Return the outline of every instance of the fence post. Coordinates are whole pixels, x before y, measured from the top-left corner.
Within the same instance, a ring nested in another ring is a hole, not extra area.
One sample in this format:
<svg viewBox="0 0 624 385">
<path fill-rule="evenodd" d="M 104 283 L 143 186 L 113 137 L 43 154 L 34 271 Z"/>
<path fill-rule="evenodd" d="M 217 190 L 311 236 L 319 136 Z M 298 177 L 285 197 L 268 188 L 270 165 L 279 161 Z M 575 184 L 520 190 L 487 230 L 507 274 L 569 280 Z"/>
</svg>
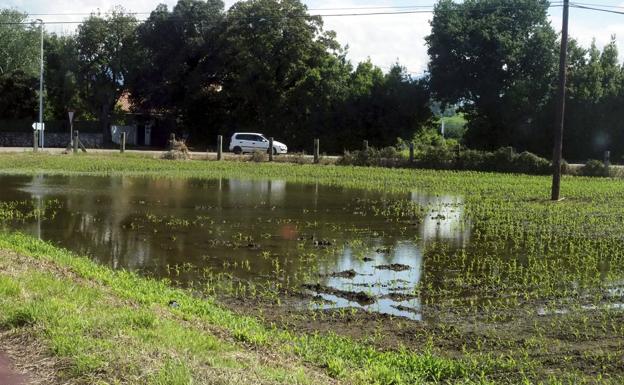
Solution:
<svg viewBox="0 0 624 385">
<path fill-rule="evenodd" d="M 223 137 L 222 135 L 218 135 L 217 140 L 217 160 L 221 160 L 222 158 L 222 151 Z"/>
<path fill-rule="evenodd" d="M 314 142 L 314 163 L 317 164 L 318 164 L 320 159 L 319 155 L 320 149 L 320 141 L 319 139 L 315 139 Z"/>
<path fill-rule="evenodd" d="M 125 152 L 126 142 L 126 132 L 122 132 L 121 134 L 120 147 L 120 152 L 123 153 Z"/>
<path fill-rule="evenodd" d="M 38 152 L 39 146 L 39 134 L 38 130 L 33 130 L 33 152 Z"/>
<path fill-rule="evenodd" d="M 168 150 L 173 150 L 175 139 L 175 133 L 171 133 L 169 139 L 169 141 L 168 146 L 169 146 Z"/>
<path fill-rule="evenodd" d="M 366 151 L 367 151 L 369 147 L 368 142 L 367 140 L 363 140 L 363 150 Z"/>
<path fill-rule="evenodd" d="M 413 163 L 414 161 L 414 144 L 411 140 L 409 143 L 409 163 Z"/>
<path fill-rule="evenodd" d="M 79 139 L 79 132 L 78 130 L 74 130 L 73 149 L 73 153 L 76 154 L 78 153 Z"/>
<path fill-rule="evenodd" d="M 610 150 L 609 152 L 608 150 L 604 152 L 604 162 L 606 168 L 610 167 Z"/>
<path fill-rule="evenodd" d="M 272 162 L 273 160 L 274 153 L 273 146 L 274 139 L 275 138 L 271 137 L 269 139 L 269 149 L 268 147 L 269 155 L 269 161 Z"/>
</svg>

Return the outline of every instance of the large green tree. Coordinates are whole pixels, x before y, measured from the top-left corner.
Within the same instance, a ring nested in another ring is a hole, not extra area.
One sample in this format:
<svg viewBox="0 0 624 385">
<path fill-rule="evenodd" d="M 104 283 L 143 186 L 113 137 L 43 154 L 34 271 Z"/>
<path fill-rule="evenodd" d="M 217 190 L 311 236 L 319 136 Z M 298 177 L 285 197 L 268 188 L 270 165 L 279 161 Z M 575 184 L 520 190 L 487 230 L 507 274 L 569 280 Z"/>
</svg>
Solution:
<svg viewBox="0 0 624 385">
<path fill-rule="evenodd" d="M 170 12 L 165 5 L 159 5 L 138 29 L 138 41 L 142 48 L 136 75 L 130 83 L 131 97 L 140 111 L 165 113 L 175 117 L 185 126 L 197 135 L 201 135 L 200 130 L 214 125 L 220 109 L 214 104 L 215 94 L 220 89 L 222 68 L 219 64 L 219 54 L 221 47 L 220 35 L 223 27 L 224 5 L 221 0 L 180 0 Z"/>
<path fill-rule="evenodd" d="M 27 76 L 35 77 L 39 75 L 40 36 L 38 26 L 25 24 L 27 19 L 27 15 L 12 9 L 0 9 L 0 76 L 7 76 L 15 71 L 20 71 Z"/>
<path fill-rule="evenodd" d="M 436 6 L 431 24 L 433 32 L 426 38 L 430 60 L 431 89 L 436 99 L 448 104 L 459 104 L 468 121 L 465 143 L 478 148 L 492 149 L 507 145 L 524 147 L 532 132 L 532 126 L 535 119 L 546 104 L 555 78 L 556 58 L 556 35 L 549 22 L 547 13 L 549 5 L 548 0 L 467 0 L 458 4 L 450 0 L 441 0 Z M 551 130 L 545 126 L 543 130 Z"/>
<path fill-rule="evenodd" d="M 571 41 L 569 53 L 569 71 L 567 101 L 564 134 L 564 156 L 571 160 L 583 161 L 589 158 L 601 158 L 604 150 L 611 150 L 618 158 L 624 155 L 624 128 L 622 124 L 624 117 L 621 107 L 624 95 L 624 81 L 623 70 L 618 59 L 618 51 L 615 38 L 601 50 L 594 43 L 588 48 L 581 47 L 575 41 Z"/>
<path fill-rule="evenodd" d="M 289 139 L 300 145 L 315 129 L 313 119 L 318 124 L 326 119 L 319 117 L 334 97 L 338 97 L 348 74 L 340 45 L 336 42 L 334 33 L 324 31 L 321 17 L 310 16 L 305 5 L 298 0 L 251 0 L 237 3 L 228 11 L 224 36 L 223 64 L 225 69 L 222 94 L 225 99 L 229 127 L 239 130 L 254 130 Z"/>
<path fill-rule="evenodd" d="M 25 24 L 28 15 L 11 9 L 0 9 L 0 119 L 19 119 L 36 117 L 39 67 L 40 63 L 39 29 L 33 25 Z"/>
<path fill-rule="evenodd" d="M 129 79 L 135 72 L 138 47 L 136 35 L 137 22 L 135 17 L 118 8 L 105 17 L 91 16 L 79 26 L 76 38 L 76 45 L 78 57 L 78 71 L 77 82 L 81 97 L 84 101 L 87 108 L 97 116 L 101 124 L 104 135 L 105 141 L 110 141 L 110 130 L 111 114 L 117 101 L 126 89 Z"/>
<path fill-rule="evenodd" d="M 0 119 L 35 119 L 37 115 L 38 99 L 36 90 L 38 86 L 38 79 L 32 77 L 18 70 L 12 72 L 10 76 L 0 76 Z"/>
<path fill-rule="evenodd" d="M 429 106 L 430 94 L 427 83 L 427 79 L 413 79 L 407 74 L 406 69 L 398 64 L 392 66 L 388 73 L 384 74 L 380 68 L 373 65 L 369 60 L 360 64 L 350 76 L 348 95 L 336 115 L 332 133 L 328 133 L 339 148 L 334 149 L 338 151 L 358 148 L 364 138 L 372 145 L 378 147 L 389 146 L 395 144 L 398 138 L 409 139 L 419 132 L 426 128 L 431 128 L 433 124 L 433 115 Z"/>
<path fill-rule="evenodd" d="M 46 67 L 45 76 L 45 82 L 47 91 L 46 96 L 46 117 L 56 120 L 63 120 L 67 119 L 67 110 L 75 110 L 83 117 L 93 115 L 84 111 L 87 107 L 79 97 L 79 93 L 77 79 L 77 75 L 79 71 L 78 54 L 76 44 L 75 36 L 58 36 L 54 33 L 46 37 L 44 50 Z"/>
</svg>

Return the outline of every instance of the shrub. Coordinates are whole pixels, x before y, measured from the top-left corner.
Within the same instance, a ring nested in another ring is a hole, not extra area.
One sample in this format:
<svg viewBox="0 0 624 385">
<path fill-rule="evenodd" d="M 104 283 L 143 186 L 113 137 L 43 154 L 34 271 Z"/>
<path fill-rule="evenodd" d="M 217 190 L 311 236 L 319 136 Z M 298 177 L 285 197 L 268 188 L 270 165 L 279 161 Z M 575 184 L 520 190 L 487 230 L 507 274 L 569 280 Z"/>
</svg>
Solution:
<svg viewBox="0 0 624 385">
<path fill-rule="evenodd" d="M 396 147 L 388 147 L 378 150 L 372 147 L 362 151 L 345 152 L 344 156 L 339 160 L 338 164 L 347 165 L 393 167 L 405 167 L 409 166 L 436 169 L 452 169 L 482 171 L 519 173 L 544 175 L 551 173 L 552 169 L 550 161 L 529 152 L 516 153 L 512 147 L 504 147 L 492 152 L 465 149 L 458 151 L 459 146 L 456 142 L 448 141 L 449 145 L 445 144 L 437 145 L 421 145 L 415 146 L 414 163 L 410 164 L 405 155 L 402 155 Z M 404 150 L 409 147 L 404 141 L 399 141 L 397 146 Z M 567 163 L 563 162 L 562 167 L 564 171 L 568 170 Z"/>
<path fill-rule="evenodd" d="M 185 143 L 185 142 L 181 140 L 176 140 L 174 139 L 169 142 L 170 149 L 161 156 L 162 159 L 175 160 L 186 160 L 190 159 L 190 154 L 188 148 Z"/>
<path fill-rule="evenodd" d="M 370 146 L 367 150 L 359 150 L 350 152 L 346 151 L 341 159 L 337 163 L 343 165 L 370 166 L 391 167 L 398 167 L 406 164 L 406 160 L 395 147 L 386 147 L 378 150 Z"/>
<path fill-rule="evenodd" d="M 532 153 L 525 151 L 515 157 L 512 161 L 514 167 L 513 171 L 515 172 L 533 174 L 547 174 L 551 173 L 552 167 L 551 162 Z"/>
<path fill-rule="evenodd" d="M 251 155 L 251 161 L 256 162 L 262 162 L 267 161 L 268 157 L 268 155 L 265 151 L 255 150 L 254 150 Z"/>
<path fill-rule="evenodd" d="M 610 176 L 610 168 L 606 166 L 603 162 L 598 160 L 590 159 L 586 163 L 580 170 L 580 175 L 587 176 L 602 177 L 606 177 Z"/>
</svg>

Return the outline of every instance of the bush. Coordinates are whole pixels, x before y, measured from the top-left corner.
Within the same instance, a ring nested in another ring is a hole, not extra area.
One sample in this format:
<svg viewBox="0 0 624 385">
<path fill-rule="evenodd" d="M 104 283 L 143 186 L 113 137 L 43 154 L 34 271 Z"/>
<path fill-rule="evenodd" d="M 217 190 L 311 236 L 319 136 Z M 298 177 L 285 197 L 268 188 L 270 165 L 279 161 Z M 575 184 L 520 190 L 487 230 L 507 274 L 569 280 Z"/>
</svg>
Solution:
<svg viewBox="0 0 624 385">
<path fill-rule="evenodd" d="M 611 172 L 610 173 L 610 168 L 606 166 L 603 162 L 598 160 L 590 159 L 586 163 L 580 170 L 580 175 L 585 176 L 602 177 L 606 177 L 610 176 Z"/>
<path fill-rule="evenodd" d="M 372 147 L 362 151 L 345 152 L 344 156 L 337 163 L 344 165 L 393 167 L 415 167 L 437 169 L 446 169 L 516 173 L 546 175 L 552 172 L 551 161 L 529 152 L 516 153 L 512 147 L 504 147 L 492 152 L 464 149 L 460 149 L 458 144 L 453 141 L 448 141 L 442 144 L 432 145 L 425 145 L 421 143 L 415 145 L 414 162 L 410 164 L 405 154 L 400 152 L 396 147 L 388 147 L 378 150 Z M 397 145 L 404 153 L 409 146 L 407 142 L 399 141 Z M 569 167 L 566 162 L 562 162 L 562 172 L 569 172 Z"/>
<path fill-rule="evenodd" d="M 378 150 L 370 146 L 367 150 L 359 150 L 350 152 L 346 151 L 341 159 L 336 163 L 342 165 L 368 166 L 391 167 L 396 167 L 403 166 L 407 164 L 405 157 L 394 147 L 386 147 Z"/>
<path fill-rule="evenodd" d="M 188 148 L 185 143 L 185 142 L 181 140 L 177 140 L 173 139 L 169 144 L 170 150 L 164 153 L 161 158 L 171 160 L 186 160 L 190 159 L 190 154 Z"/>
<path fill-rule="evenodd" d="M 525 151 L 515 157 L 512 161 L 514 168 L 514 172 L 524 173 L 531 174 L 548 174 L 552 172 L 551 162 L 532 153 Z"/>
<path fill-rule="evenodd" d="M 265 151 L 255 150 L 254 150 L 251 155 L 251 161 L 256 162 L 263 162 L 267 161 L 268 157 L 268 155 Z"/>
</svg>

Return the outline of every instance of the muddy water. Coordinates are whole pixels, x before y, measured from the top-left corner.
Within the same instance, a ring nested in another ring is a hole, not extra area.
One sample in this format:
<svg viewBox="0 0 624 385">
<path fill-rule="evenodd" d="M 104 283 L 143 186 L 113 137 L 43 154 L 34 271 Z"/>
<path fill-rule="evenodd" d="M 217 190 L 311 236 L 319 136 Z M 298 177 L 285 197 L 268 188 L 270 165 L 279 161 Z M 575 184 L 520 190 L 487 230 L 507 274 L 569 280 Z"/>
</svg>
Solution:
<svg viewBox="0 0 624 385">
<path fill-rule="evenodd" d="M 320 300 L 319 307 L 356 307 L 418 319 L 420 315 L 419 300 L 413 289 L 419 282 L 423 262 L 422 249 L 427 242 L 442 241 L 459 247 L 469 241 L 469 234 L 462 220 L 462 202 L 460 198 L 449 196 L 430 196 L 416 192 L 408 195 L 393 195 L 314 185 L 295 184 L 278 181 L 160 179 L 130 177 L 42 176 L 0 176 L 0 202 L 20 202 L 23 211 L 37 209 L 39 214 L 22 220 L 4 221 L 2 227 L 23 231 L 85 255 L 113 268 L 131 269 L 152 276 L 172 278 L 184 282 L 200 283 L 215 274 L 228 273 L 237 281 L 278 282 L 277 286 L 302 287 Z M 428 209 L 420 220 L 391 218 L 379 211 L 389 203 L 397 200 L 410 200 Z M 355 299 L 347 293 L 361 293 Z"/>
</svg>

